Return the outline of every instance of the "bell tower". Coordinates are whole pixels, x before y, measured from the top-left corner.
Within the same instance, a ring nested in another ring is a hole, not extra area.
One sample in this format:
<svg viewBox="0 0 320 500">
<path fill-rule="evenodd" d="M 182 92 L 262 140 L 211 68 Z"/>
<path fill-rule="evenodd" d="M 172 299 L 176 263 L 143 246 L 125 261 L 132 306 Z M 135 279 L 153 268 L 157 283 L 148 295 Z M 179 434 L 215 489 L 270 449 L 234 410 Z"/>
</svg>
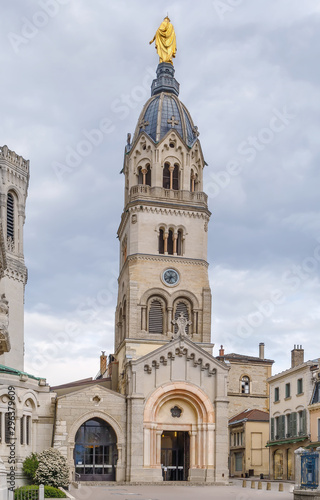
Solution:
<svg viewBox="0 0 320 500">
<path fill-rule="evenodd" d="M 0 364 L 23 371 L 24 367 L 24 292 L 27 279 L 27 270 L 24 260 L 23 237 L 23 230 L 25 219 L 25 210 L 29 179 L 29 162 L 5 146 L 1 146 L 0 151 L 0 171 L 1 175 L 0 198 L 0 215 L 2 230 L 3 245 L 6 257 L 6 261 L 0 283 L 0 330 L 7 342 L 1 342 L 0 351 Z"/>
<path fill-rule="evenodd" d="M 120 374 L 127 359 L 140 357 L 172 340 L 178 332 L 177 318 L 182 316 L 188 321 L 187 332 L 190 339 L 211 353 L 211 294 L 208 277 L 207 248 L 207 234 L 210 215 L 207 203 L 207 196 L 203 191 L 203 171 L 205 163 L 199 139 L 199 133 L 187 109 L 179 99 L 179 85 L 174 76 L 174 68 L 171 63 L 163 62 L 158 65 L 156 78 L 152 83 L 151 96 L 142 109 L 132 141 L 129 133 L 126 147 L 122 172 L 125 177 L 124 208 L 118 231 L 120 246 L 120 261 L 118 297 L 115 322 L 115 354 L 119 362 Z"/>
</svg>

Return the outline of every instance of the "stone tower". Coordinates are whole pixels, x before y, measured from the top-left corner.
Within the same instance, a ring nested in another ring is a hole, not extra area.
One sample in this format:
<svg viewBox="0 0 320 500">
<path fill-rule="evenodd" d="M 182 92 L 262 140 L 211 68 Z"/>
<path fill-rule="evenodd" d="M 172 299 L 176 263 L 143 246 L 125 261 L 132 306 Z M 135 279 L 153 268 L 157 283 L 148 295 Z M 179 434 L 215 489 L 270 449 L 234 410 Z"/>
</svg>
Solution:
<svg viewBox="0 0 320 500">
<path fill-rule="evenodd" d="M 207 196 L 203 191 L 203 170 L 205 165 L 198 132 L 187 109 L 179 99 L 179 84 L 174 77 L 174 66 L 169 63 L 160 63 L 157 69 L 157 78 L 152 82 L 151 97 L 144 106 L 139 118 L 132 141 L 129 134 L 125 153 L 123 171 L 125 179 L 124 207 L 118 232 L 120 247 L 120 264 L 118 297 L 115 322 L 115 355 L 119 363 L 120 382 L 125 360 L 138 358 L 171 341 L 177 333 L 177 319 L 182 316 L 188 320 L 187 333 L 190 339 L 208 352 L 212 353 L 211 334 L 211 294 L 208 277 L 207 248 L 207 233 L 210 214 L 207 203 Z"/>
<path fill-rule="evenodd" d="M 2 232 L 6 254 L 6 265 L 0 283 L 0 294 L 2 298 L 0 305 L 2 315 L 6 313 L 5 309 L 9 309 L 8 314 L 8 337 L 7 348 L 0 350 L 0 364 L 23 371 L 24 365 L 24 291 L 27 280 L 27 269 L 24 261 L 23 238 L 23 228 L 25 220 L 25 210 L 29 179 L 29 162 L 14 152 L 9 150 L 7 146 L 2 146 L 0 150 L 0 167 L 1 177 L 0 196 Z"/>
</svg>

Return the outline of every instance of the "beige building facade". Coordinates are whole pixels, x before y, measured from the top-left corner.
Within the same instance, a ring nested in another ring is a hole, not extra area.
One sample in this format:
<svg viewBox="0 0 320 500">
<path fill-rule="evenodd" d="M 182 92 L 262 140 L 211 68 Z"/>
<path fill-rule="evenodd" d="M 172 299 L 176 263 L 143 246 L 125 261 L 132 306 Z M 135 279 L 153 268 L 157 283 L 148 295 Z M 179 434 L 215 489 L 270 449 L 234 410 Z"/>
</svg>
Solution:
<svg viewBox="0 0 320 500">
<path fill-rule="evenodd" d="M 230 366 L 228 381 L 228 397 L 229 401 L 228 416 L 229 419 L 248 409 L 256 409 L 269 412 L 269 389 L 267 380 L 271 375 L 274 361 L 265 358 L 265 347 L 263 343 L 259 343 L 259 356 L 256 357 L 233 353 L 225 354 L 223 346 L 220 347 L 218 359 L 226 363 Z"/>
<path fill-rule="evenodd" d="M 311 400 L 314 388 L 314 379 L 313 375 L 319 370 L 319 363 L 317 359 L 304 362 L 304 351 L 301 346 L 295 346 L 291 353 L 291 367 L 287 370 L 275 375 L 268 380 L 270 388 L 270 435 L 268 444 L 270 456 L 270 478 L 277 479 L 294 480 L 295 476 L 294 451 L 299 448 L 309 446 L 310 442 L 310 416 L 307 408 Z"/>
<path fill-rule="evenodd" d="M 269 413 L 255 409 L 247 409 L 229 420 L 230 473 L 231 477 L 269 476 L 269 453 L 266 447 L 269 437 Z"/>
</svg>

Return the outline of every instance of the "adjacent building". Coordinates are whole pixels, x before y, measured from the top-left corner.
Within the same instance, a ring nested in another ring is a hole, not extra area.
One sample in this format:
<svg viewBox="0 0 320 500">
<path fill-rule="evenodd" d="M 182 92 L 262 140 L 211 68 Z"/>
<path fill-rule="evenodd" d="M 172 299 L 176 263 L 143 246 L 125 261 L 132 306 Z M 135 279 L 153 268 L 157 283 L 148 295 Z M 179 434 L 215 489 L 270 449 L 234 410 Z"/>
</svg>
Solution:
<svg viewBox="0 0 320 500">
<path fill-rule="evenodd" d="M 230 461 L 229 465 L 231 477 L 269 476 L 269 453 L 266 447 L 269 436 L 269 413 L 256 409 L 247 409 L 229 420 L 229 433 Z"/>
<path fill-rule="evenodd" d="M 229 402 L 228 413 L 229 419 L 248 409 L 258 409 L 268 413 L 269 409 L 269 390 L 267 380 L 271 377 L 273 361 L 265 358 L 265 347 L 263 343 L 259 343 L 259 357 L 250 356 L 236 353 L 225 354 L 223 346 L 221 346 L 217 359 L 228 364 L 230 369 L 228 380 L 228 396 Z"/>
<path fill-rule="evenodd" d="M 270 388 L 270 435 L 268 445 L 270 452 L 270 476 L 274 479 L 294 480 L 295 475 L 294 466 L 294 451 L 300 447 L 307 447 L 310 443 L 310 420 L 308 408 L 314 389 L 314 374 L 317 374 L 319 370 L 319 364 L 318 359 L 304 362 L 304 350 L 298 344 L 291 352 L 291 368 L 271 377 L 268 380 Z"/>
</svg>

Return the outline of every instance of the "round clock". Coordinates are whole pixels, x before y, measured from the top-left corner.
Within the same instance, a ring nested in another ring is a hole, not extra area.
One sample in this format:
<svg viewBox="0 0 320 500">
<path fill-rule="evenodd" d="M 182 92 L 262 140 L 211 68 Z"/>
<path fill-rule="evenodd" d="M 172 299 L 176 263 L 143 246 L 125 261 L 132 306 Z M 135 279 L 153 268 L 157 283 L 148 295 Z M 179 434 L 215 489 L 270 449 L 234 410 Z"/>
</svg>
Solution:
<svg viewBox="0 0 320 500">
<path fill-rule="evenodd" d="M 179 274 L 176 270 L 172 269 L 166 269 L 163 273 L 162 277 L 165 284 L 169 286 L 173 286 L 179 283 Z"/>
</svg>

